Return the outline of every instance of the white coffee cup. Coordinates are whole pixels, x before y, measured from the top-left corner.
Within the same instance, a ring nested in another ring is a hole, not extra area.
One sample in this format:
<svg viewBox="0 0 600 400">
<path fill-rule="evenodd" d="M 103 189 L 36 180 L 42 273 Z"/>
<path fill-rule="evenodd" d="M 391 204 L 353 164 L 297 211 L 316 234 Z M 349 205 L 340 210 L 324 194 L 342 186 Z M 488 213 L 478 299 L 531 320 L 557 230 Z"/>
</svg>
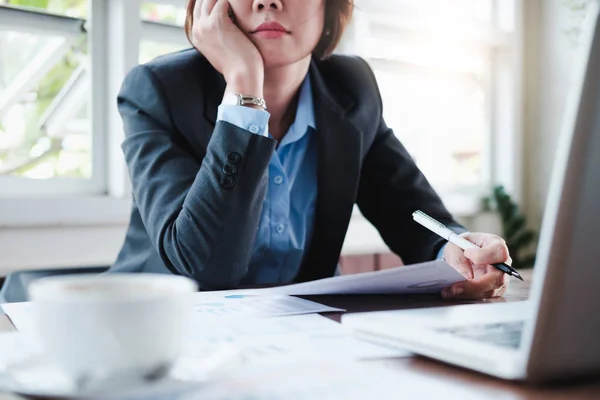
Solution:
<svg viewBox="0 0 600 400">
<path fill-rule="evenodd" d="M 114 377 L 142 378 L 170 366 L 178 357 L 182 349 L 182 336 L 185 323 L 190 309 L 189 294 L 198 289 L 196 283 L 190 279 L 180 276 L 161 274 L 108 274 L 104 275 L 74 275 L 43 278 L 33 282 L 29 287 L 30 298 L 33 302 L 34 316 L 40 341 L 49 359 L 64 369 L 73 379 L 81 381 Z"/>
</svg>

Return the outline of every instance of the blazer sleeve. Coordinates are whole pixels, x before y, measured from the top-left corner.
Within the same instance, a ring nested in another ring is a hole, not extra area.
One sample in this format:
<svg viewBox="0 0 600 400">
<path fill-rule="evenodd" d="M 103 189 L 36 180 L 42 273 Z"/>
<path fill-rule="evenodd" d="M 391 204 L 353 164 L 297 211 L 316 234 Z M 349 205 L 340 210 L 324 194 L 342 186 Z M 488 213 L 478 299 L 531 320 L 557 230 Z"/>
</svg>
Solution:
<svg viewBox="0 0 600 400">
<path fill-rule="evenodd" d="M 357 198 L 357 203 L 362 213 L 378 230 L 386 244 L 408 264 L 430 261 L 436 258 L 439 251 L 446 241 L 413 221 L 412 213 L 417 210 L 421 210 L 444 224 L 457 233 L 463 233 L 467 230 L 455 221 L 405 148 L 386 124 L 381 114 L 381 98 L 378 92 L 380 106 L 379 121 L 376 136 L 363 162 Z M 368 72 L 372 80 L 373 87 L 377 90 L 377 84 L 371 69 L 367 66 Z"/>
<path fill-rule="evenodd" d="M 196 280 L 202 289 L 219 289 L 236 287 L 247 272 L 267 185 L 267 168 L 276 143 L 268 137 L 256 135 L 224 121 L 217 121 L 203 158 L 195 154 L 174 125 L 160 80 L 148 66 L 140 65 L 133 69 L 125 79 L 118 97 L 118 107 L 124 124 L 125 138 L 122 147 L 130 175 L 134 200 L 140 212 L 143 223 L 152 242 L 165 265 L 172 273 L 187 276 Z"/>
</svg>

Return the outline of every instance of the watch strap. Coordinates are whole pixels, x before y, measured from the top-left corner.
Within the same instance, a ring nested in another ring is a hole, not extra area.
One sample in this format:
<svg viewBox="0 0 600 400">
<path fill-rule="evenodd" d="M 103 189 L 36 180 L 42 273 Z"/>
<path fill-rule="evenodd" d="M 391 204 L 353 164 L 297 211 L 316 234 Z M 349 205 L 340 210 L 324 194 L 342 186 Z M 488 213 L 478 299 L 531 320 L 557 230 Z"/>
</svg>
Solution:
<svg viewBox="0 0 600 400">
<path fill-rule="evenodd" d="M 236 93 L 227 93 L 224 99 L 224 103 L 226 104 L 242 106 L 252 105 L 260 107 L 265 110 L 267 109 L 265 99 L 250 95 L 244 95 Z"/>
<path fill-rule="evenodd" d="M 253 105 L 258 106 L 264 109 L 265 110 L 267 109 L 265 100 L 262 98 L 257 97 L 249 95 L 239 95 L 239 101 L 240 105 Z"/>
</svg>

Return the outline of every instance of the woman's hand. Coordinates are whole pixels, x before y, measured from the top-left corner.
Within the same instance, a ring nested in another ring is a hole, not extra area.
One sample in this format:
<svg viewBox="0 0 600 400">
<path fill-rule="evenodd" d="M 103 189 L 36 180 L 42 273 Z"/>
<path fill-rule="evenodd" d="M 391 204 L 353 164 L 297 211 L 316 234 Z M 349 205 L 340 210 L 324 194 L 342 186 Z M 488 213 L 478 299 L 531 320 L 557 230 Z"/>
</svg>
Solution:
<svg viewBox="0 0 600 400">
<path fill-rule="evenodd" d="M 257 48 L 245 34 L 234 22 L 230 16 L 230 5 L 228 0 L 197 0 L 195 4 L 191 39 L 193 44 L 224 77 L 228 85 L 227 92 L 232 92 L 260 97 L 263 97 L 264 65 L 262 57 Z"/>
<path fill-rule="evenodd" d="M 480 247 L 464 250 L 449 242 L 444 249 L 444 259 L 459 272 L 469 279 L 466 281 L 457 283 L 448 288 L 442 290 L 442 297 L 449 299 L 481 299 L 502 296 L 506 290 L 509 280 L 507 275 L 489 264 L 505 262 L 510 265 L 512 261 L 509 255 L 509 251 L 504 240 L 496 235 L 484 233 L 467 233 L 460 235 Z"/>
</svg>

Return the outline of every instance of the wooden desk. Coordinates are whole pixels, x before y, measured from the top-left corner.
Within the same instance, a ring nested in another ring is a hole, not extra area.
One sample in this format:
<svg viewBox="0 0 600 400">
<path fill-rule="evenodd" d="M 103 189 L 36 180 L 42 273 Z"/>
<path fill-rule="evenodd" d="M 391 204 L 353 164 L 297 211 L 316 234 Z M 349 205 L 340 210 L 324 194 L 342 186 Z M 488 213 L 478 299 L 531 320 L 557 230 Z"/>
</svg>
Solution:
<svg viewBox="0 0 600 400">
<path fill-rule="evenodd" d="M 518 400 L 560 400 L 564 399 L 591 400 L 600 400 L 600 381 L 579 383 L 542 388 L 507 382 L 424 358 L 415 356 L 410 358 L 365 361 L 365 369 L 371 363 L 380 363 L 402 375 L 411 376 L 418 374 L 427 376 L 433 384 L 418 389 L 424 394 L 420 398 L 452 399 L 463 400 L 466 393 L 468 398 L 485 399 Z M 343 308 L 351 312 L 369 311 L 455 305 L 457 302 L 446 302 L 436 296 L 424 297 L 368 296 L 306 296 L 306 298 L 331 306 Z M 489 302 L 514 301 L 527 299 L 531 274 L 529 270 L 522 274 L 526 280 L 525 284 L 514 280 L 503 298 L 486 301 Z M 10 322 L 5 315 L 0 315 L 0 332 L 14 330 Z M 0 400 L 18 400 L 23 398 L 8 394 L 0 394 Z M 324 314 L 338 322 L 342 313 Z M 402 398 L 401 393 L 397 398 Z"/>
</svg>

